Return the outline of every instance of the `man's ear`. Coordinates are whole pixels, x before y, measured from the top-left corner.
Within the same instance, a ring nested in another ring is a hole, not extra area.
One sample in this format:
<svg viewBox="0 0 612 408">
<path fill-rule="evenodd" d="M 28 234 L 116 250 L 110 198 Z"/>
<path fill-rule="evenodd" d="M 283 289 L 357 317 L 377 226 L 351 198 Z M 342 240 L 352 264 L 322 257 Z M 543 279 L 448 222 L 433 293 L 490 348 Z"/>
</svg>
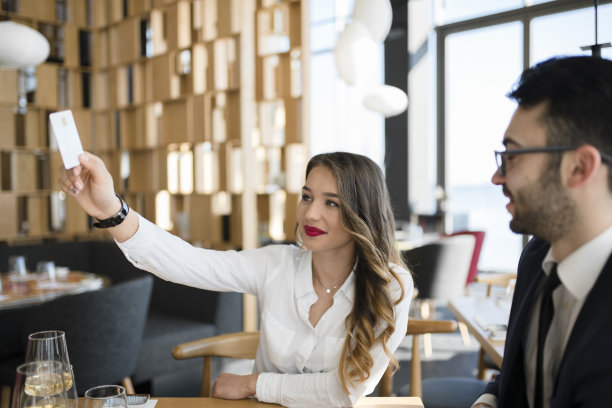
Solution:
<svg viewBox="0 0 612 408">
<path fill-rule="evenodd" d="M 579 187 L 591 181 L 595 177 L 601 166 L 601 156 L 599 150 L 593 146 L 587 144 L 580 147 L 566 156 L 567 161 L 566 165 L 568 170 L 567 175 L 567 185 L 574 188 Z"/>
</svg>

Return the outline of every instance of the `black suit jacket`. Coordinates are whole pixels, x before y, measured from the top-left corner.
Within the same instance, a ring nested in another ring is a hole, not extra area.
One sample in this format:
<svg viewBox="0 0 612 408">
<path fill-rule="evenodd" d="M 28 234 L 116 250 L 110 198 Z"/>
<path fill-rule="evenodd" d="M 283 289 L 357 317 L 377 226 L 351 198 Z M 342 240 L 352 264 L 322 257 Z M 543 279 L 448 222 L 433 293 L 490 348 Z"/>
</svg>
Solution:
<svg viewBox="0 0 612 408">
<path fill-rule="evenodd" d="M 612 407 L 612 255 L 607 261 L 594 286 L 587 296 L 573 328 L 564 353 L 554 385 L 550 408 L 579 407 Z M 528 324 L 528 320 L 542 280 L 541 262 L 551 246 L 546 242 L 534 237 L 525 248 L 519 262 L 517 282 L 513 299 L 501 372 L 494 382 L 488 384 L 485 392 L 497 395 L 499 408 L 527 407 L 523 361 L 523 341 Z"/>
</svg>

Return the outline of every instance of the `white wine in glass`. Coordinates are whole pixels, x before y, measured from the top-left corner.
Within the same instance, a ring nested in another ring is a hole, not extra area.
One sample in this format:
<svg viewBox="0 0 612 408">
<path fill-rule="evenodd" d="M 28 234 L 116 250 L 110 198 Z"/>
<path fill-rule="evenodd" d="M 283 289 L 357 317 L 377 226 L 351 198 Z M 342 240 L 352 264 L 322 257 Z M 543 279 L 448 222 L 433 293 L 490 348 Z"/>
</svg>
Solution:
<svg viewBox="0 0 612 408">
<path fill-rule="evenodd" d="M 51 361 L 37 361 L 23 364 L 17 367 L 17 372 L 12 404 L 12 408 L 22 408 L 41 407 L 48 408 L 70 408 L 69 400 L 64 382 L 63 368 L 61 362 Z"/>
<path fill-rule="evenodd" d="M 61 393 L 64 389 L 64 386 L 61 374 L 54 373 L 50 372 L 51 373 L 43 373 L 31 375 L 27 377 L 25 382 L 24 391 L 27 395 L 41 397 L 43 397 Z"/>
</svg>

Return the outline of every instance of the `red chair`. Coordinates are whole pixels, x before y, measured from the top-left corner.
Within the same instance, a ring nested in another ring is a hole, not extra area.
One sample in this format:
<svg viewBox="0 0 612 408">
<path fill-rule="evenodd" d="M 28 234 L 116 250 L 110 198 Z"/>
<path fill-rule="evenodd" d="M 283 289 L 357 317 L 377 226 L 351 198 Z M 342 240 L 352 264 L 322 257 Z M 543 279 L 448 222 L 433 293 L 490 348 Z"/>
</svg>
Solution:
<svg viewBox="0 0 612 408">
<path fill-rule="evenodd" d="M 485 231 L 470 231 L 467 230 L 463 231 L 459 231 L 451 234 L 448 236 L 462 235 L 466 234 L 473 235 L 475 239 L 475 244 L 473 253 L 466 281 L 466 285 L 472 283 L 476 277 L 478 273 L 478 263 L 481 251 L 485 236 Z"/>
</svg>

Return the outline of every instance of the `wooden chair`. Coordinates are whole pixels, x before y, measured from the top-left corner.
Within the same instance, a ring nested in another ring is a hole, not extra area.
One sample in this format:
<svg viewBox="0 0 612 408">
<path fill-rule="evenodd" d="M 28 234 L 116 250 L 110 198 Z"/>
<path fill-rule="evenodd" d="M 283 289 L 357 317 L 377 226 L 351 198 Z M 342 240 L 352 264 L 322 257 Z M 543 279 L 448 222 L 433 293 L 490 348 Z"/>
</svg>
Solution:
<svg viewBox="0 0 612 408">
<path fill-rule="evenodd" d="M 517 273 L 479 273 L 475 278 L 475 282 L 481 283 L 487 285 L 487 297 L 490 297 L 492 294 L 492 290 L 494 286 L 507 287 L 511 285 L 511 281 L 517 278 Z"/>
<path fill-rule="evenodd" d="M 210 397 L 212 382 L 212 358 L 219 357 L 242 359 L 254 359 L 259 341 L 259 332 L 238 332 L 215 336 L 177 345 L 172 352 L 173 357 L 179 360 L 204 357 L 201 392 L 201 397 Z M 405 335 L 412 335 L 412 355 L 410 379 L 410 396 L 422 397 L 420 342 L 419 335 L 429 333 L 450 333 L 457 330 L 457 322 L 453 320 L 436 320 L 410 319 Z M 379 383 L 379 396 L 392 396 L 393 374 L 389 366 Z"/>
<path fill-rule="evenodd" d="M 235 332 L 197 340 L 177 345 L 172 351 L 173 358 L 180 360 L 204 357 L 203 365 L 201 397 L 211 397 L 212 375 L 212 358 L 219 357 L 242 359 L 255 359 L 259 338 L 259 332 Z M 420 341 L 418 335 L 426 333 L 435 333 L 454 332 L 457 328 L 457 323 L 453 320 L 432 320 L 410 319 L 406 334 L 413 335 L 410 387 L 410 396 L 421 396 L 421 374 Z M 380 396 L 388 396 L 392 395 L 393 375 L 389 367 L 380 381 Z"/>
<path fill-rule="evenodd" d="M 202 357 L 204 358 L 203 365 L 201 393 L 201 397 L 211 397 L 212 369 L 212 358 L 216 357 L 220 357 L 240 359 L 255 359 L 259 338 L 259 332 L 234 332 L 197 340 L 178 345 L 172 350 L 172 354 L 175 359 L 180 360 Z"/>
<path fill-rule="evenodd" d="M 409 396 L 422 397 L 422 383 L 420 345 L 420 339 L 419 335 L 437 333 L 450 333 L 456 331 L 458 326 L 456 321 L 452 320 L 436 320 L 416 319 L 409 319 L 406 335 L 412 335 L 412 348 Z M 393 391 L 393 380 L 394 374 L 389 366 L 379 383 L 379 396 L 391 396 Z"/>
<path fill-rule="evenodd" d="M 393 375 L 389 367 L 379 383 L 379 396 L 386 396 L 396 395 L 401 396 L 416 396 L 422 399 L 424 406 L 430 408 L 452 408 L 460 406 L 470 406 L 485 389 L 486 382 L 471 377 L 438 377 L 422 380 L 419 335 L 439 333 L 451 333 L 457 330 L 458 324 L 453 320 L 427 320 L 409 319 L 406 335 L 413 335 L 410 380 L 409 384 L 402 385 L 397 392 L 393 392 Z"/>
</svg>

